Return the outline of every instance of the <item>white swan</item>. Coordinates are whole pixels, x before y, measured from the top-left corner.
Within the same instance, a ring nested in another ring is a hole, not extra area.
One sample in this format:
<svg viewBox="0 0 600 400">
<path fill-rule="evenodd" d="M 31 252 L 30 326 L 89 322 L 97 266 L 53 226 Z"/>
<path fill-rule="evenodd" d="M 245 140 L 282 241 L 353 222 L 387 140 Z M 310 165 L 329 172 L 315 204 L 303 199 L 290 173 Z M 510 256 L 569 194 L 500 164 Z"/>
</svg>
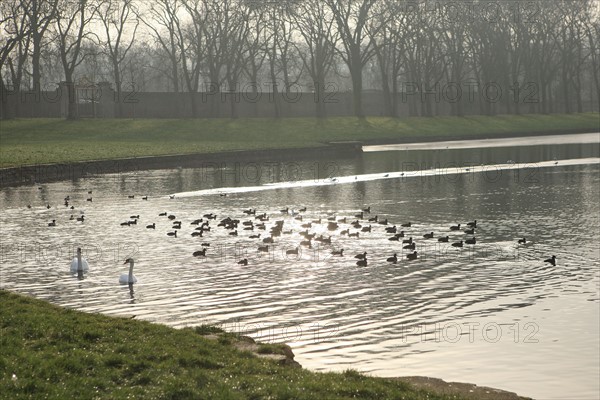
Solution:
<svg viewBox="0 0 600 400">
<path fill-rule="evenodd" d="M 72 261 L 70 265 L 70 269 L 71 273 L 88 272 L 89 270 L 89 265 L 86 259 L 82 257 L 81 252 L 81 248 L 77 248 L 77 255 Z"/>
<path fill-rule="evenodd" d="M 130 263 L 129 264 L 130 266 L 128 274 L 124 273 L 120 275 L 119 279 L 119 283 L 122 284 L 133 284 L 137 282 L 137 279 L 133 274 L 134 261 L 133 258 L 128 258 L 130 259 L 125 260 L 124 264 Z"/>
</svg>

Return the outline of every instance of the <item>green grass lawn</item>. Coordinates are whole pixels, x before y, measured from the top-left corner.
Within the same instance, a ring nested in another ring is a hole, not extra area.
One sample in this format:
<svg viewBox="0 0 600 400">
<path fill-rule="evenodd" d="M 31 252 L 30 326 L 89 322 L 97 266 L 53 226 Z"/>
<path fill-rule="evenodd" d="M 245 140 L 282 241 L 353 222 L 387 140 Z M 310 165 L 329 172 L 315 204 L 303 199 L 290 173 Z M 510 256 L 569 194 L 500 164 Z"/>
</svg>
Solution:
<svg viewBox="0 0 600 400">
<path fill-rule="evenodd" d="M 201 336 L 215 331 L 206 327 L 177 329 L 130 319 L 109 317 L 98 314 L 89 314 L 57 307 L 41 301 L 0 290 L 0 397 L 7 399 L 38 398 L 67 399 L 119 399 L 123 398 L 150 399 L 329 399 L 462 399 L 456 395 L 438 395 L 392 379 L 368 377 L 351 370 L 344 373 L 317 373 L 298 368 L 282 366 L 246 351 L 239 351 L 230 344 L 236 335 L 225 334 L 215 341 Z M 268 352 L 272 346 L 261 346 L 260 352 Z"/>
<path fill-rule="evenodd" d="M 89 119 L 74 121 L 58 119 L 24 119 L 0 121 L 0 167 L 147 156 L 174 154 L 205 153 L 233 150 L 288 148 L 318 146 L 325 142 L 345 140 L 400 140 L 404 138 L 447 137 L 462 137 L 467 138 L 493 134 L 511 134 L 538 132 L 559 132 L 573 129 L 595 131 L 599 129 L 599 113 L 584 113 L 565 115 L 520 115 L 418 118 L 403 118 L 369 117 L 365 119 L 350 117 L 329 118 L 322 121 L 314 118 L 256 119 L 185 119 L 181 120 L 161 119 Z"/>
</svg>

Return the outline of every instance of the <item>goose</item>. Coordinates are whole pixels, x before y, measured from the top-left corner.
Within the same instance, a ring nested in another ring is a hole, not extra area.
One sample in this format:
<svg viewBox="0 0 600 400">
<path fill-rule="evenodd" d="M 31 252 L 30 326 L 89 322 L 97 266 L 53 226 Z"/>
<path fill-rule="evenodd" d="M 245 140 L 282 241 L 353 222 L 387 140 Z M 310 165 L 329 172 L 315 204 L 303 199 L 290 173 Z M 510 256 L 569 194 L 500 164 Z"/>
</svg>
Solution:
<svg viewBox="0 0 600 400">
<path fill-rule="evenodd" d="M 543 261 L 549 263 L 553 266 L 557 265 L 556 264 L 556 256 L 554 255 L 550 258 Z"/>
<path fill-rule="evenodd" d="M 89 189 L 88 194 L 92 194 L 92 192 L 94 191 L 90 190 Z"/>
<path fill-rule="evenodd" d="M 302 241 L 301 240 L 300 245 L 310 247 L 308 248 L 312 248 L 312 244 L 311 240 L 313 239 L 307 239 L 309 240 Z"/>
<path fill-rule="evenodd" d="M 174 199 L 175 197 L 175 195 L 169 195 L 169 199 Z"/>
<path fill-rule="evenodd" d="M 72 213 L 69 219 L 70 220 L 75 220 L 74 214 L 73 216 Z"/>
<path fill-rule="evenodd" d="M 254 239 L 260 239 L 261 234 L 260 233 L 258 234 L 249 236 L 249 238 Z"/>
<path fill-rule="evenodd" d="M 397 262 L 397 255 L 395 252 L 392 257 L 387 258 L 387 262 L 393 263 L 396 264 Z"/>
<path fill-rule="evenodd" d="M 201 246 L 206 247 L 210 247 L 211 245 L 210 243 L 206 242 L 205 242 L 201 244 Z"/>
<path fill-rule="evenodd" d="M 476 243 L 476 238 L 474 237 L 470 239 L 466 239 L 465 242 L 466 244 L 475 245 Z"/>
<path fill-rule="evenodd" d="M 168 236 L 177 237 L 177 231 L 172 231 L 174 232 L 168 232 L 167 234 Z"/>
<path fill-rule="evenodd" d="M 133 274 L 134 260 L 133 258 L 129 258 L 123 263 L 125 264 L 129 263 L 130 267 L 129 268 L 129 272 L 128 274 L 124 273 L 120 275 L 119 279 L 119 283 L 122 284 L 127 284 L 131 285 L 135 283 L 137 283 L 137 279 Z"/>
<path fill-rule="evenodd" d="M 475 233 L 475 229 L 473 228 L 465 230 L 464 229 L 464 233 L 467 234 L 473 234 Z"/>
<path fill-rule="evenodd" d="M 142 200 L 148 200 L 148 196 L 144 196 L 143 195 Z"/>
<path fill-rule="evenodd" d="M 312 228 L 312 224 L 311 222 L 307 222 L 309 223 L 302 224 L 301 227 L 304 228 Z"/>
<path fill-rule="evenodd" d="M 237 264 L 246 266 L 247 264 L 248 266 L 248 260 L 245 258 L 239 261 L 238 262 Z"/>
<path fill-rule="evenodd" d="M 302 212 L 306 212 L 307 210 L 307 208 L 305 207 L 301 208 L 297 211 Z"/>
<path fill-rule="evenodd" d="M 88 203 L 89 202 L 92 202 L 93 200 L 93 198 L 89 197 L 91 198 L 87 198 Z"/>
<path fill-rule="evenodd" d="M 243 210 L 243 213 L 247 215 L 255 215 L 256 211 L 256 209 L 252 210 L 253 209 L 249 209 L 247 210 Z"/>
<path fill-rule="evenodd" d="M 393 236 L 388 238 L 388 240 L 393 241 L 398 241 L 400 240 L 400 236 L 396 235 Z"/>
<path fill-rule="evenodd" d="M 340 219 L 336 222 L 341 223 L 346 223 L 347 221 L 347 217 L 345 217 Z"/>
<path fill-rule="evenodd" d="M 151 229 L 155 229 L 155 223 L 153 223 L 151 224 L 146 226 L 146 228 Z"/>
<path fill-rule="evenodd" d="M 161 212 L 163 213 L 159 213 L 158 216 L 167 216 L 167 213 L 165 212 Z"/>
<path fill-rule="evenodd" d="M 389 173 L 385 174 L 384 173 L 383 177 L 389 177 Z"/>
<path fill-rule="evenodd" d="M 266 246 L 259 246 L 258 249 L 259 252 L 268 252 L 269 247 L 268 245 Z"/>
<path fill-rule="evenodd" d="M 367 254 L 366 250 L 365 252 L 355 255 L 355 258 L 360 259 L 365 259 Z"/>
<path fill-rule="evenodd" d="M 230 234 L 228 235 L 233 236 L 238 236 L 238 231 L 236 230 L 228 233 Z"/>
<path fill-rule="evenodd" d="M 201 249 L 203 250 L 195 251 L 193 254 L 194 257 L 198 257 L 200 256 L 205 257 L 206 255 L 206 248 Z"/>
<path fill-rule="evenodd" d="M 283 213 L 287 214 L 289 211 L 289 207 L 285 207 L 287 208 L 280 210 L 281 213 Z"/>
<path fill-rule="evenodd" d="M 202 237 L 203 235 L 203 231 L 196 231 L 191 234 L 192 237 Z"/>
<path fill-rule="evenodd" d="M 429 232 L 431 233 L 428 233 L 424 235 L 423 234 L 423 238 L 428 239 L 430 239 L 434 237 L 434 233 L 433 232 Z"/>
<path fill-rule="evenodd" d="M 140 215 L 134 215 L 130 216 L 130 219 L 139 219 L 140 217 Z"/>
<path fill-rule="evenodd" d="M 52 220 L 52 222 L 48 223 L 49 228 L 50 227 L 52 227 L 56 226 L 56 220 Z"/>
<path fill-rule="evenodd" d="M 412 244 L 413 240 L 412 241 L 412 237 L 409 237 L 409 239 L 406 239 L 401 242 L 404 244 Z"/>
<path fill-rule="evenodd" d="M 338 227 L 338 223 L 334 222 L 329 222 L 328 225 L 328 230 L 332 231 L 336 230 L 339 226 Z"/>
<path fill-rule="evenodd" d="M 344 249 L 339 249 L 341 250 L 335 251 L 335 250 L 330 253 L 335 256 L 337 255 L 340 256 L 343 256 L 343 253 Z"/>
<path fill-rule="evenodd" d="M 341 236 L 346 235 L 350 234 L 349 233 L 349 231 L 347 228 L 346 230 L 342 230 L 340 233 Z"/>
<path fill-rule="evenodd" d="M 467 223 L 467 226 L 474 228 L 478 227 L 477 226 L 477 220 L 475 220 L 472 222 Z"/>
<path fill-rule="evenodd" d="M 171 220 L 175 220 L 176 218 L 176 216 L 171 214 L 172 215 L 168 215 L 168 219 Z"/>
<path fill-rule="evenodd" d="M 378 215 L 375 215 L 377 216 L 368 219 L 369 222 L 378 222 Z"/>
<path fill-rule="evenodd" d="M 377 222 L 381 225 L 386 225 L 388 224 L 388 220 L 387 218 L 384 220 L 379 221 Z"/>
<path fill-rule="evenodd" d="M 527 242 L 526 238 L 525 237 L 523 238 L 518 240 L 518 244 L 521 244 L 526 245 L 531 243 L 532 242 Z"/>
<path fill-rule="evenodd" d="M 131 225 L 130 221 L 125 221 L 127 222 L 123 222 L 119 225 L 124 226 L 129 226 Z"/>
<path fill-rule="evenodd" d="M 197 219 L 191 222 L 191 225 L 198 225 L 203 221 L 202 217 L 201 219 Z"/>
<path fill-rule="evenodd" d="M 367 259 L 365 255 L 365 258 L 360 260 L 356 262 L 356 265 L 359 266 L 363 267 L 367 266 Z"/>
<path fill-rule="evenodd" d="M 364 213 L 363 211 L 359 212 L 361 213 L 355 214 L 355 218 L 358 218 L 363 219 L 364 217 Z"/>
<path fill-rule="evenodd" d="M 265 243 L 274 243 L 274 239 L 271 237 L 266 237 L 264 238 L 263 238 L 262 242 Z"/>
<path fill-rule="evenodd" d="M 361 231 L 364 232 L 371 232 L 371 227 L 370 225 L 367 227 L 362 227 Z"/>
<path fill-rule="evenodd" d="M 133 195 L 128 195 L 128 198 L 132 199 L 136 196 Z"/>
<path fill-rule="evenodd" d="M 450 226 L 450 230 L 452 231 L 456 231 L 460 230 L 461 224 L 459 224 L 455 226 Z"/>
<path fill-rule="evenodd" d="M 443 237 L 440 237 L 438 240 L 438 242 L 447 242 L 449 241 L 449 237 L 447 236 Z"/>
<path fill-rule="evenodd" d="M 84 222 L 85 217 L 83 214 L 81 217 L 77 217 L 76 220 L 82 222 Z"/>
<path fill-rule="evenodd" d="M 31 209 L 32 207 L 29 203 L 27 206 L 28 209 Z"/>
<path fill-rule="evenodd" d="M 411 254 L 407 254 L 406 257 L 409 260 L 413 260 L 417 259 L 417 251 L 415 251 Z"/>
<path fill-rule="evenodd" d="M 416 246 L 416 244 L 417 243 L 413 242 L 407 245 L 403 246 L 403 250 L 404 249 L 414 250 Z"/>
<path fill-rule="evenodd" d="M 371 208 L 370 206 L 364 209 L 361 210 L 365 213 L 369 213 L 371 212 Z"/>
<path fill-rule="evenodd" d="M 458 242 L 452 243 L 452 246 L 455 247 L 463 247 L 463 241 Z"/>
<path fill-rule="evenodd" d="M 412 223 L 410 222 L 408 222 L 401 225 L 403 227 L 411 227 Z"/>
<path fill-rule="evenodd" d="M 89 265 L 86 259 L 82 257 L 81 250 L 81 248 L 77 248 L 77 254 L 75 258 L 74 257 L 70 265 L 70 269 L 71 273 L 77 273 L 88 272 L 89 270 Z"/>
<path fill-rule="evenodd" d="M 46 207 L 48 209 L 50 209 L 51 207 L 48 203 Z"/>
<path fill-rule="evenodd" d="M 359 238 L 359 232 L 354 232 L 356 233 L 348 233 L 348 237 L 354 237 Z"/>
</svg>

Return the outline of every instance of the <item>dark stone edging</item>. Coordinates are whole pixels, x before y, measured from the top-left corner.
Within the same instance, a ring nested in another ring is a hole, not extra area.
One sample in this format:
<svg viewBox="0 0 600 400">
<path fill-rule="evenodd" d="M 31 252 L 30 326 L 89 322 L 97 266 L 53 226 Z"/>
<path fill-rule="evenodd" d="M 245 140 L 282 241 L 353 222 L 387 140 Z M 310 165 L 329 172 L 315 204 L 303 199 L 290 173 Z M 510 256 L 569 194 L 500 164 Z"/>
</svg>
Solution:
<svg viewBox="0 0 600 400">
<path fill-rule="evenodd" d="M 167 155 L 104 160 L 94 160 L 60 164 L 42 164 L 0 169 L 0 188 L 11 186 L 27 185 L 77 179 L 88 176 L 103 174 L 133 172 L 145 170 L 179 168 L 221 167 L 228 163 L 286 162 L 313 159 L 326 159 L 346 157 L 352 157 L 362 152 L 361 142 L 333 142 L 316 147 L 274 149 L 246 150 L 208 153 Z"/>
</svg>

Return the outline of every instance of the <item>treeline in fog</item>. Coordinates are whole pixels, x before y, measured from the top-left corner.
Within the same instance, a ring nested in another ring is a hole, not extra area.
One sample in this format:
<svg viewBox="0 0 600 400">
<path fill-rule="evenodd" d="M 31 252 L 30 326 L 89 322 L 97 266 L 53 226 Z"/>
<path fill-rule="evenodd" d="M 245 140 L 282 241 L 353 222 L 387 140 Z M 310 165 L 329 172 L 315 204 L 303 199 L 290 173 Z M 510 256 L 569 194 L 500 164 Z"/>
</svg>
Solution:
<svg viewBox="0 0 600 400">
<path fill-rule="evenodd" d="M 596 0 L 487 1 L 419 0 L 6 0 L 0 1 L 0 81 L 3 107 L 8 107 L 6 98 L 21 93 L 53 91 L 61 81 L 69 88 L 68 118 L 77 118 L 75 88 L 109 81 L 116 94 L 117 116 L 123 115 L 121 99 L 131 92 L 177 92 L 189 97 L 192 113 L 201 99 L 196 93 L 243 93 L 249 98 L 265 92 L 278 99 L 280 94 L 311 93 L 314 100 L 314 116 L 326 116 L 326 99 L 333 93 L 344 93 L 352 98 L 352 114 L 364 116 L 364 92 L 377 93 L 383 115 L 396 116 L 400 103 L 407 107 L 409 115 L 432 116 L 440 114 L 439 104 L 445 103 L 451 115 L 464 116 L 466 102 L 474 103 L 478 114 L 582 112 L 598 107 L 600 63 L 600 17 Z M 280 116 L 278 101 L 273 101 L 273 116 Z"/>
</svg>

